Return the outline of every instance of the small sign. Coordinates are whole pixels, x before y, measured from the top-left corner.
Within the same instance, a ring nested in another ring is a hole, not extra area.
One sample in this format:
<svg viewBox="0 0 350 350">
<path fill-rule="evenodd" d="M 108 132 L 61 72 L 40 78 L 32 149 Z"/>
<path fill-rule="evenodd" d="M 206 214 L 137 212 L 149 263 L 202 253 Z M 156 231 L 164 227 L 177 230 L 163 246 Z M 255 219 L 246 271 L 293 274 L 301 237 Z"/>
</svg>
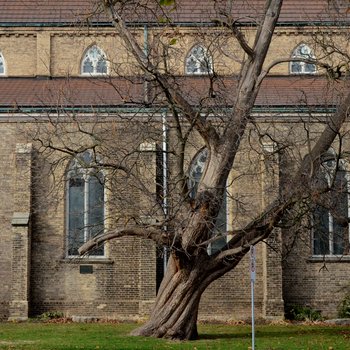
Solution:
<svg viewBox="0 0 350 350">
<path fill-rule="evenodd" d="M 92 274 L 93 272 L 93 266 L 91 265 L 80 265 L 80 274 Z"/>
<path fill-rule="evenodd" d="M 256 278 L 256 250 L 255 246 L 252 245 L 250 248 L 250 271 L 251 281 L 254 282 L 255 282 Z"/>
</svg>

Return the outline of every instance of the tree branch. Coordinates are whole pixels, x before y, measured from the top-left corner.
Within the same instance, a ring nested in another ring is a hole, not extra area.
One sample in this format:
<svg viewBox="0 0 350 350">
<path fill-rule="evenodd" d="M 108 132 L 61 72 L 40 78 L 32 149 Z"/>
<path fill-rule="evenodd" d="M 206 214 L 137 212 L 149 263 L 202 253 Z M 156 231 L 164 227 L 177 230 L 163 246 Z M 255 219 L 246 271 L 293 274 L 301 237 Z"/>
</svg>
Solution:
<svg viewBox="0 0 350 350">
<path fill-rule="evenodd" d="M 114 8 L 114 1 L 107 0 L 105 3 L 105 8 L 115 27 L 127 45 L 140 66 L 146 73 L 151 74 L 158 83 L 164 92 L 169 102 L 178 106 L 188 121 L 196 128 L 208 145 L 212 144 L 216 145 L 219 139 L 219 135 L 209 121 L 203 118 L 199 114 L 183 96 L 172 80 L 170 80 L 168 76 L 160 73 L 158 69 L 152 63 L 139 45 L 136 40 L 126 26 L 124 21 Z"/>
<path fill-rule="evenodd" d="M 333 72 L 333 70 L 331 66 L 318 60 L 314 59 L 310 59 L 299 57 L 289 57 L 285 58 L 282 58 L 274 60 L 267 68 L 262 71 L 257 80 L 257 84 L 260 85 L 264 78 L 268 75 L 272 68 L 279 64 L 284 63 L 296 62 L 300 62 L 317 65 L 318 66 L 325 69 L 328 72 Z"/>
<path fill-rule="evenodd" d="M 147 239 L 150 239 L 157 243 L 161 245 L 167 245 L 173 240 L 169 232 L 165 232 L 162 230 L 153 226 L 151 227 L 133 227 L 121 229 L 117 229 L 97 236 L 91 239 L 81 246 L 78 250 L 79 254 L 81 255 L 85 254 L 92 249 L 100 245 L 105 242 L 113 239 L 122 237 L 127 236 L 134 236 Z"/>
<path fill-rule="evenodd" d="M 316 61 L 314 60 L 306 60 L 302 58 L 297 58 L 285 57 L 287 58 L 282 58 L 274 60 L 267 68 L 262 71 L 257 80 L 257 84 L 260 85 L 264 78 L 268 75 L 272 68 L 273 68 L 277 65 L 282 63 L 297 62 L 303 62 L 307 63 L 316 64 Z"/>
<path fill-rule="evenodd" d="M 254 56 L 254 52 L 253 50 L 248 43 L 245 36 L 242 32 L 236 25 L 236 21 L 232 21 L 232 23 L 227 23 L 229 22 L 216 20 L 213 22 L 221 25 L 226 28 L 227 28 L 231 31 L 241 47 L 249 57 L 253 57 Z"/>
<path fill-rule="evenodd" d="M 302 200 L 308 195 L 309 191 L 305 191 L 305 186 L 310 187 L 311 185 L 309 179 L 311 179 L 319 169 L 321 162 L 321 157 L 331 146 L 344 122 L 349 114 L 350 104 L 350 92 L 339 106 L 327 125 L 316 143 L 312 148 L 307 156 L 305 156 L 292 182 L 297 185 L 291 190 L 289 187 L 289 192 L 282 192 L 278 198 L 256 219 L 249 223 L 244 229 L 228 233 L 233 235 L 232 239 L 228 242 L 226 249 L 218 253 L 215 259 L 216 263 L 221 263 L 224 259 L 240 253 L 250 245 L 258 243 L 269 235 L 286 213 L 286 211 Z"/>
</svg>

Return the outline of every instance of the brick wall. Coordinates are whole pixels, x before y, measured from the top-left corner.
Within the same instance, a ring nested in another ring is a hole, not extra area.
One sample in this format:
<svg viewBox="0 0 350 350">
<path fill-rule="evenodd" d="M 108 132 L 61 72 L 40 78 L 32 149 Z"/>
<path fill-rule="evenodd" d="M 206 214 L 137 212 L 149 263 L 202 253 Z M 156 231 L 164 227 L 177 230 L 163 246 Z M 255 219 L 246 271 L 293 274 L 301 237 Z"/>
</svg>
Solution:
<svg viewBox="0 0 350 350">
<path fill-rule="evenodd" d="M 12 300 L 13 276 L 12 269 L 16 269 L 21 275 L 25 277 L 27 272 L 19 259 L 27 259 L 29 258 L 21 253 L 21 247 L 28 244 L 26 235 L 21 228 L 14 231 L 12 225 L 13 215 L 15 211 L 24 212 L 29 199 L 27 195 L 30 178 L 30 171 L 28 175 L 28 167 L 26 166 L 28 154 L 25 152 L 21 154 L 21 147 L 17 148 L 18 154 L 16 151 L 17 143 L 26 141 L 22 134 L 18 134 L 16 124 L 10 124 L 0 123 L 1 136 L 0 145 L 0 172 L 2 188 L 0 192 L 0 228 L 1 236 L 0 259 L 0 277 L 3 282 L 0 289 L 0 319 L 7 319 L 9 316 L 9 305 Z M 19 293 L 27 292 L 18 286 L 15 290 Z M 18 295 L 17 301 L 24 299 Z M 15 191 L 16 187 L 20 191 Z M 29 181 L 21 181 L 26 179 Z M 24 241 L 20 238 L 23 237 Z"/>
<path fill-rule="evenodd" d="M 123 75 L 139 74 L 140 71 L 135 64 L 134 58 L 127 52 L 125 46 L 112 29 L 60 28 L 6 28 L 0 30 L 0 48 L 5 59 L 7 76 L 68 76 L 79 76 L 82 58 L 86 49 L 90 46 L 95 44 L 101 47 L 107 55 L 111 75 Z M 197 43 L 201 43 L 210 47 L 217 73 L 225 75 L 239 71 L 240 67 L 238 61 L 242 59 L 237 42 L 228 36 L 222 35 L 218 36 L 214 28 L 210 34 L 207 29 L 177 28 L 175 34 L 170 30 L 160 30 L 155 28 L 148 31 L 148 44 L 150 55 L 155 63 L 162 65 L 162 56 L 164 44 L 168 44 L 174 35 L 179 39 L 169 49 L 169 53 L 173 58 L 169 59 L 168 68 L 174 74 L 184 74 L 185 58 L 191 48 Z M 266 62 L 266 67 L 277 57 L 290 57 L 294 49 L 301 43 L 312 43 L 312 30 L 301 30 L 291 27 L 277 28 Z M 282 75 L 289 74 L 289 66 L 287 62 L 276 66 L 272 69 L 271 74 Z M 143 28 L 134 30 L 134 35 L 139 38 L 139 43 L 143 45 L 144 35 Z M 248 41 L 252 41 L 255 31 L 251 28 L 245 28 L 245 34 Z M 342 43 L 341 32 L 332 34 L 335 42 Z"/>
<path fill-rule="evenodd" d="M 299 238 L 292 249 L 288 254 L 286 259 L 283 264 L 283 293 L 287 308 L 293 305 L 309 306 L 314 309 L 322 312 L 322 316 L 330 318 L 337 317 L 338 306 L 343 299 L 349 292 L 349 274 L 350 262 L 347 256 L 333 260 L 328 258 L 313 259 L 309 232 L 299 233 Z"/>
<path fill-rule="evenodd" d="M 349 281 L 350 261 L 348 255 L 334 257 L 312 257 L 311 224 L 310 218 L 304 218 L 300 225 L 282 232 L 284 250 L 283 251 L 283 294 L 287 308 L 292 305 L 297 305 L 308 306 L 316 310 L 320 310 L 325 317 L 336 317 L 338 305 L 349 292 Z M 300 158 L 284 155 L 282 159 L 284 165 L 281 174 L 282 184 L 291 180 L 290 174 L 295 167 L 296 163 Z M 346 132 L 342 137 L 342 152 L 350 148 L 349 136 Z M 302 157 L 306 150 L 304 149 L 298 157 Z M 302 130 L 297 130 L 298 135 L 302 136 Z M 337 150 L 339 145 L 335 142 L 334 149 Z M 344 129 L 348 129 L 348 124 L 346 124 Z"/>
</svg>

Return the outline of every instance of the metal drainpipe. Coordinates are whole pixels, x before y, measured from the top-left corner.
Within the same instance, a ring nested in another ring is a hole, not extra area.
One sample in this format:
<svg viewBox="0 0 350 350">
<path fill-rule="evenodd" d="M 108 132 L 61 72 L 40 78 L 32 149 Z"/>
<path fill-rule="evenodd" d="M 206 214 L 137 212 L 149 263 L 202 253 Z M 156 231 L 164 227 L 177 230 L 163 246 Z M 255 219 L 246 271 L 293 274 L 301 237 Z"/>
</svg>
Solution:
<svg viewBox="0 0 350 350">
<path fill-rule="evenodd" d="M 163 157 L 162 158 L 163 162 L 162 166 L 163 172 L 163 201 L 162 206 L 163 204 L 164 217 L 167 217 L 168 213 L 167 191 L 168 181 L 167 177 L 168 171 L 168 166 L 167 161 L 168 163 L 167 152 L 167 134 L 168 132 L 167 127 L 166 112 L 162 112 L 162 153 Z M 149 49 L 148 36 L 149 38 L 148 30 L 148 26 L 144 24 L 144 54 L 148 57 L 149 53 Z M 167 266 L 167 258 L 168 250 L 166 246 L 163 246 L 163 274 L 165 274 Z M 144 86 L 144 99 L 147 104 L 149 102 L 148 97 L 148 83 L 145 79 Z M 165 225 L 163 229 L 167 232 L 167 226 Z"/>
<path fill-rule="evenodd" d="M 148 36 L 148 26 L 146 25 L 144 25 L 144 53 L 147 58 L 148 58 L 149 53 Z M 148 93 L 148 83 L 147 79 L 145 79 L 144 83 L 144 100 L 146 104 L 149 102 Z M 145 78 L 146 78 L 146 73 L 145 74 Z"/>
<path fill-rule="evenodd" d="M 168 183 L 168 166 L 167 145 L 168 137 L 167 116 L 167 112 L 163 112 L 162 115 L 162 150 L 163 158 L 162 156 L 163 163 L 162 167 L 163 173 L 163 203 L 164 217 L 167 218 L 168 214 L 168 197 L 167 199 L 168 193 L 167 189 Z M 165 245 L 163 248 L 163 274 L 165 274 L 167 266 L 167 258 L 168 250 Z M 164 231 L 167 231 L 167 227 L 168 226 L 164 225 Z"/>
</svg>

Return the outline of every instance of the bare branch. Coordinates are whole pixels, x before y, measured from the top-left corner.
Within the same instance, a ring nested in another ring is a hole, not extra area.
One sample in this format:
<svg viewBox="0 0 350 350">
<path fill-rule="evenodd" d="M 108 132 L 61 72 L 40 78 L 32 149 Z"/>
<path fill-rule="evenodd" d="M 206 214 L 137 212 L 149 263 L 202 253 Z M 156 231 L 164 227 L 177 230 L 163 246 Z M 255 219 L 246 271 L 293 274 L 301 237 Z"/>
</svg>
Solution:
<svg viewBox="0 0 350 350">
<path fill-rule="evenodd" d="M 184 98 L 179 89 L 168 76 L 163 74 L 155 67 L 141 48 L 131 33 L 127 28 L 125 23 L 114 7 L 114 2 L 108 1 L 105 4 L 105 8 L 115 27 L 118 31 L 121 37 L 122 37 L 142 69 L 147 73 L 152 75 L 164 92 L 166 97 L 170 104 L 176 105 L 192 125 L 196 128 L 208 145 L 212 144 L 216 145 L 218 143 L 219 137 L 215 129 L 207 119 L 201 117 L 200 113 L 196 111 L 194 107 Z"/>
<path fill-rule="evenodd" d="M 294 184 L 300 184 L 292 189 L 288 187 L 288 192 L 282 192 L 279 198 L 274 201 L 259 217 L 251 222 L 242 230 L 227 233 L 233 235 L 232 239 L 228 242 L 226 249 L 218 254 L 215 259 L 218 264 L 224 259 L 240 253 L 248 246 L 259 242 L 270 234 L 279 221 L 283 218 L 287 210 L 294 206 L 298 202 L 309 195 L 311 183 L 309 181 L 319 169 L 321 156 L 325 152 L 330 148 L 335 138 L 338 134 L 345 120 L 349 114 L 350 98 L 350 92 L 339 106 L 316 143 L 312 148 L 307 156 L 303 160 L 298 171 L 295 176 L 292 182 Z M 304 190 L 306 186 L 308 190 Z"/>
<path fill-rule="evenodd" d="M 262 71 L 258 78 L 257 83 L 259 85 L 260 85 L 264 78 L 270 73 L 271 69 L 278 65 L 283 63 L 296 62 L 303 62 L 307 63 L 316 64 L 316 60 L 310 59 L 311 60 L 306 60 L 303 58 L 295 58 L 288 57 L 284 58 L 280 58 L 273 61 L 267 68 Z"/>
<path fill-rule="evenodd" d="M 226 28 L 227 28 L 231 31 L 241 47 L 249 57 L 253 57 L 255 53 L 254 52 L 254 51 L 250 46 L 244 34 L 238 27 L 235 20 L 231 22 L 233 23 L 229 23 L 225 21 L 221 21 L 217 20 L 213 22 L 221 25 Z"/>
<path fill-rule="evenodd" d="M 129 227 L 122 229 L 117 229 L 97 236 L 88 241 L 84 244 L 78 249 L 80 255 L 86 254 L 89 251 L 105 242 L 113 239 L 122 237 L 127 236 L 134 236 L 147 239 L 150 239 L 159 244 L 163 245 L 168 244 L 171 239 L 170 234 L 158 228 L 157 227 L 146 227 Z"/>
<path fill-rule="evenodd" d="M 301 62 L 309 64 L 313 64 L 325 69 L 328 74 L 332 79 L 333 75 L 333 68 L 329 65 L 317 59 L 298 57 L 285 57 L 287 58 L 282 58 L 274 60 L 267 68 L 263 70 L 257 80 L 257 85 L 260 85 L 264 78 L 270 73 L 271 69 L 280 64 L 284 63 L 297 62 Z M 338 68 L 337 66 L 336 69 Z"/>
</svg>

